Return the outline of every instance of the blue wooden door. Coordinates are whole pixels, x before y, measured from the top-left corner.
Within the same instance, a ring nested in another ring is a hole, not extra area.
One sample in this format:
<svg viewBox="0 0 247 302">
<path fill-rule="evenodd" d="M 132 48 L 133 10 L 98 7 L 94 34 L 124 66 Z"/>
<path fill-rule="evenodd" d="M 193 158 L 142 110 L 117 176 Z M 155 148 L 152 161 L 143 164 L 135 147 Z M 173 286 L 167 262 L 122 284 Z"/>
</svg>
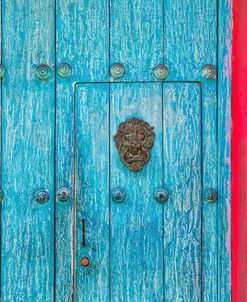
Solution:
<svg viewBox="0 0 247 302">
<path fill-rule="evenodd" d="M 225 31 L 227 13 L 230 9 L 229 1 L 219 0 L 178 1 L 170 0 L 95 0 L 17 1 L 1 0 L 1 7 L 1 161 L 1 302 L 168 302 L 172 301 L 197 302 L 230 301 L 230 208 L 228 190 L 229 170 L 225 163 L 229 157 L 225 120 L 229 95 L 228 82 L 222 78 L 228 71 L 222 67 L 226 59 L 226 45 L 220 44 Z"/>
</svg>

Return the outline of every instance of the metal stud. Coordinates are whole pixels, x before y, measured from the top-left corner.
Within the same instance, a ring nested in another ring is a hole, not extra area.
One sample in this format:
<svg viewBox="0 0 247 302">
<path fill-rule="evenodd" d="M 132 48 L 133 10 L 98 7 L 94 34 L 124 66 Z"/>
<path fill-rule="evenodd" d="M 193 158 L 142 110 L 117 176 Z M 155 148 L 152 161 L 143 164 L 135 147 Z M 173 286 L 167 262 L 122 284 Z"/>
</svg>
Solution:
<svg viewBox="0 0 247 302">
<path fill-rule="evenodd" d="M 70 198 L 70 191 L 66 188 L 60 188 L 57 192 L 57 197 L 60 202 L 67 202 Z"/>
<path fill-rule="evenodd" d="M 204 78 L 205 77 L 207 79 L 215 79 L 216 77 L 216 70 L 215 66 L 211 65 L 212 64 L 208 64 L 204 66 L 202 70 L 202 74 Z"/>
<path fill-rule="evenodd" d="M 209 189 L 205 192 L 205 196 L 204 198 L 207 202 L 212 203 L 217 201 L 218 197 L 218 193 L 213 189 Z"/>
<path fill-rule="evenodd" d="M 111 76 L 116 79 L 120 78 L 124 75 L 125 71 L 125 69 L 124 65 L 120 64 L 113 64 L 111 67 L 110 72 Z"/>
<path fill-rule="evenodd" d="M 0 78 L 3 78 L 5 74 L 5 68 L 1 63 L 0 65 Z"/>
<path fill-rule="evenodd" d="M 163 203 L 167 201 L 169 194 L 168 196 L 168 192 L 161 188 L 159 189 L 157 189 L 154 195 L 155 200 L 160 203 Z"/>
<path fill-rule="evenodd" d="M 48 65 L 42 64 L 40 65 L 36 68 L 36 75 L 38 79 L 44 81 L 49 79 L 51 74 L 51 71 Z"/>
<path fill-rule="evenodd" d="M 88 257 L 83 257 L 82 259 L 81 257 L 80 264 L 85 267 L 86 267 L 90 265 L 90 261 Z"/>
<path fill-rule="evenodd" d="M 40 204 L 44 204 L 47 203 L 50 197 L 49 192 L 45 190 L 40 190 L 35 193 L 35 197 L 36 201 Z"/>
<path fill-rule="evenodd" d="M 0 190 L 0 203 L 3 202 L 4 198 L 5 198 L 5 194 L 3 190 L 1 188 Z"/>
<path fill-rule="evenodd" d="M 72 67 L 67 63 L 62 63 L 60 64 L 59 64 L 58 68 L 58 72 L 59 76 L 63 78 L 67 78 L 71 76 L 72 74 Z"/>
<path fill-rule="evenodd" d="M 154 75 L 157 79 L 162 80 L 166 79 L 169 73 L 168 67 L 167 66 L 162 64 L 158 64 L 157 67 L 156 65 L 153 71 Z"/>
<path fill-rule="evenodd" d="M 112 194 L 112 198 L 115 202 L 120 203 L 124 201 L 126 197 L 126 193 L 124 192 L 125 191 L 119 188 L 117 188 L 113 190 Z"/>
</svg>

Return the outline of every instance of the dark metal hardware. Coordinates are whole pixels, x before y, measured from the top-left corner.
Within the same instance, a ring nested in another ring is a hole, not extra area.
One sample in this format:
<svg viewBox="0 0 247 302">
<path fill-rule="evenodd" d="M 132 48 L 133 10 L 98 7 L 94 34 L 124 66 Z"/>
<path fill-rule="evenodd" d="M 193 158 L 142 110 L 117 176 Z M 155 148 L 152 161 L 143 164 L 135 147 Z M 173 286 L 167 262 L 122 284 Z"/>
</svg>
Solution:
<svg viewBox="0 0 247 302">
<path fill-rule="evenodd" d="M 111 67 L 110 72 L 111 76 L 116 79 L 117 79 L 123 76 L 125 72 L 125 67 L 121 64 L 113 64 Z"/>
<path fill-rule="evenodd" d="M 60 64 L 59 64 L 58 68 L 58 72 L 59 76 L 63 78 L 67 78 L 71 76 L 72 74 L 72 67 L 67 63 L 62 63 Z"/>
<path fill-rule="evenodd" d="M 86 267 L 90 265 L 90 261 L 88 257 L 83 257 L 82 259 L 81 257 L 80 264 L 85 267 Z"/>
<path fill-rule="evenodd" d="M 167 201 L 168 197 L 169 197 L 168 192 L 161 188 L 160 188 L 158 189 L 157 189 L 154 195 L 155 200 L 160 203 L 163 203 Z"/>
<path fill-rule="evenodd" d="M 0 203 L 3 202 L 4 198 L 5 198 L 5 194 L 3 190 L 1 188 L 0 190 Z"/>
<path fill-rule="evenodd" d="M 40 65 L 36 68 L 36 75 L 38 79 L 44 81 L 49 79 L 51 74 L 51 70 L 48 65 L 42 64 Z"/>
<path fill-rule="evenodd" d="M 151 156 L 150 151 L 154 144 L 154 140 L 155 134 L 153 130 L 154 128 L 150 126 L 147 122 L 137 118 L 131 118 L 120 124 L 117 133 L 114 138 L 116 145 L 118 151 L 122 162 L 126 167 L 132 171 L 137 172 L 141 170 L 144 166 L 149 161 Z"/>
<path fill-rule="evenodd" d="M 205 192 L 205 196 L 204 198 L 207 202 L 211 203 L 216 202 L 218 198 L 218 194 L 217 191 L 216 191 L 213 189 L 209 189 Z"/>
<path fill-rule="evenodd" d="M 1 63 L 0 65 L 0 78 L 3 78 L 5 74 L 5 68 Z"/>
<path fill-rule="evenodd" d="M 169 73 L 168 67 L 166 65 L 160 64 L 156 66 L 155 67 L 153 71 L 154 75 L 157 79 L 162 80 L 166 79 Z"/>
<path fill-rule="evenodd" d="M 211 65 L 212 64 L 208 64 L 204 66 L 202 70 L 202 74 L 204 78 L 205 77 L 207 79 L 215 79 L 216 77 L 216 70 L 215 66 Z"/>
<path fill-rule="evenodd" d="M 70 191 L 66 188 L 60 188 L 57 193 L 57 197 L 60 202 L 67 202 L 70 198 Z"/>
<path fill-rule="evenodd" d="M 50 197 L 49 192 L 45 190 L 40 190 L 35 193 L 35 197 L 36 201 L 40 204 L 44 204 L 47 203 Z"/>
<path fill-rule="evenodd" d="M 120 203 L 124 201 L 126 197 L 126 194 L 123 189 L 117 188 L 113 190 L 112 194 L 112 198 L 115 202 Z"/>
</svg>

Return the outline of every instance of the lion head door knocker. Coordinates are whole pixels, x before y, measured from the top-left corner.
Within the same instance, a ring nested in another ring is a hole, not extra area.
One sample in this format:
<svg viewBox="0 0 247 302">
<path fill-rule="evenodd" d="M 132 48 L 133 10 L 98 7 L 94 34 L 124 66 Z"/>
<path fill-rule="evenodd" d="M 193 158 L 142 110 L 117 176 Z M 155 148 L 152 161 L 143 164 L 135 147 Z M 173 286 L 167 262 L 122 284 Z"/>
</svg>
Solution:
<svg viewBox="0 0 247 302">
<path fill-rule="evenodd" d="M 151 156 L 150 151 L 154 144 L 154 140 L 155 134 L 152 127 L 145 121 L 137 118 L 131 118 L 120 124 L 117 132 L 114 138 L 116 145 L 118 151 L 122 162 L 126 167 L 132 171 L 137 172 L 141 170 L 144 166 L 149 161 Z"/>
</svg>

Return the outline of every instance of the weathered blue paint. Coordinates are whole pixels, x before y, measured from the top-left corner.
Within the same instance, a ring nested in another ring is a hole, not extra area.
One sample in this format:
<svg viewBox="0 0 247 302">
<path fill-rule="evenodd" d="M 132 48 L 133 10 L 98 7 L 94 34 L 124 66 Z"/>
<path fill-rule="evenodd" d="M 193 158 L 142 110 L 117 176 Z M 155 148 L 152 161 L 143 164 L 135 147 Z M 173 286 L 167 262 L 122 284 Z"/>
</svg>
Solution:
<svg viewBox="0 0 247 302">
<path fill-rule="evenodd" d="M 6 74 L 2 81 L 2 186 L 6 195 L 2 206 L 1 229 L 2 234 L 1 243 L 1 301 L 8 302 L 12 301 L 25 302 L 41 301 L 48 302 L 53 301 L 54 289 L 54 259 L 53 255 L 54 237 L 54 115 L 55 108 L 54 95 L 55 88 L 54 83 L 54 4 L 47 0 L 40 2 L 35 0 L 25 1 L 8 1 L 2 0 L 2 57 L 6 70 Z M 41 64 L 46 64 L 51 68 L 52 72 L 50 79 L 44 82 L 36 78 L 36 68 Z M 35 192 L 42 189 L 48 190 L 50 196 L 49 201 L 43 205 L 36 202 Z"/>
<path fill-rule="evenodd" d="M 2 80 L 1 137 L 1 175 L 2 187 L 6 195 L 1 211 L 1 298 L 2 302 L 23 301 L 63 301 L 142 301 L 230 301 L 231 292 L 230 267 L 230 148 L 229 144 L 230 122 L 230 86 L 231 0 L 166 1 L 162 0 L 84 1 L 74 0 L 38 1 L 2 1 L 1 53 L 6 72 Z M 154 129 L 156 137 L 150 160 L 138 174 L 128 170 L 121 162 L 114 140 L 119 124 L 133 116 L 147 121 Z M 154 75 L 154 67 L 163 63 L 170 69 L 166 82 L 162 83 Z M 206 64 L 217 66 L 217 79 L 207 80 L 201 71 Z M 116 63 L 124 64 L 125 74 L 117 80 L 110 76 L 110 67 Z M 216 189 L 219 197 L 217 202 L 209 203 L 202 197 L 208 189 Z M 155 191 L 163 187 L 168 192 L 168 199 L 163 203 L 155 201 Z M 40 190 L 50 193 L 48 203 L 38 204 L 34 193 Z M 125 200 L 115 203 L 111 194 L 117 187 L 125 191 Z M 61 187 L 69 190 L 70 198 L 64 201 L 55 196 Z M 41 72 L 38 80 L 35 68 L 45 64 L 49 65 L 49 78 Z M 58 69 L 64 63 L 71 64 L 70 76 L 63 76 Z M 90 265 L 83 267 L 80 262 L 83 257 L 89 257 Z"/>
</svg>

